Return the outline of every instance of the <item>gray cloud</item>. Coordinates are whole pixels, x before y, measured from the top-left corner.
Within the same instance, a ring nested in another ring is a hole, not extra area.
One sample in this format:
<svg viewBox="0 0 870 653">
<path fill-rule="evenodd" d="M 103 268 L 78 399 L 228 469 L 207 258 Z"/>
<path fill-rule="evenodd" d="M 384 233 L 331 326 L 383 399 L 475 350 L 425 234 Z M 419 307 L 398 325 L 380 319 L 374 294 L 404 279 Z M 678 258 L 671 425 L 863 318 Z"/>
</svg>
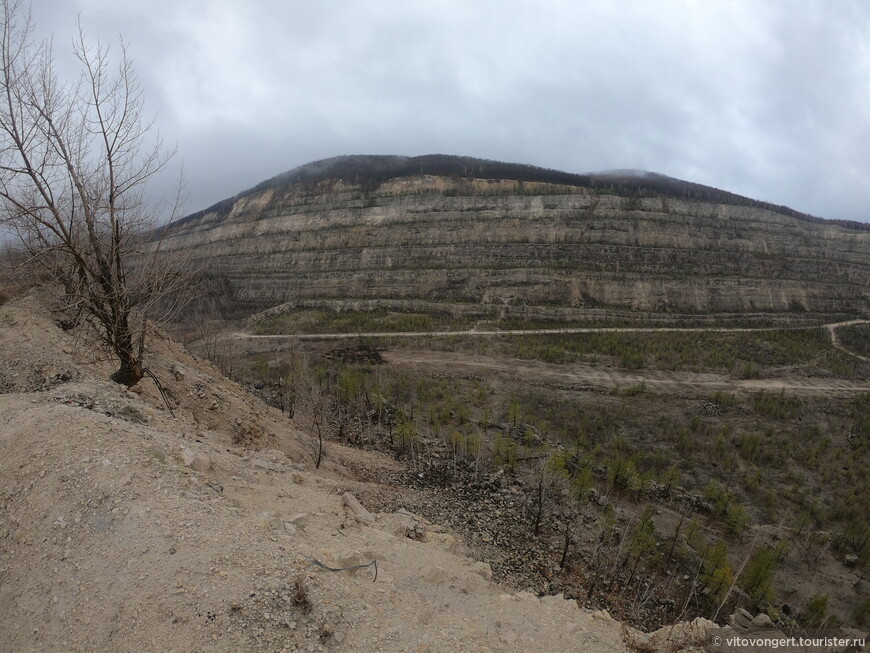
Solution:
<svg viewBox="0 0 870 653">
<path fill-rule="evenodd" d="M 151 0 L 147 3 L 116 0 L 34 0 L 34 17 L 44 32 L 54 32 L 57 51 L 64 51 L 78 13 L 92 37 L 109 40 L 125 35 L 165 140 L 178 143 L 188 177 L 191 210 L 196 210 L 308 160 L 349 153 L 453 153 L 541 165 L 578 172 L 617 168 L 643 168 L 711 185 L 826 217 L 870 220 L 870 112 L 870 5 L 862 1 L 784 0 L 713 3 L 676 0 L 609 2 L 604 0 L 523 2 L 511 0 L 405 0 L 304 2 L 297 0 Z"/>
</svg>

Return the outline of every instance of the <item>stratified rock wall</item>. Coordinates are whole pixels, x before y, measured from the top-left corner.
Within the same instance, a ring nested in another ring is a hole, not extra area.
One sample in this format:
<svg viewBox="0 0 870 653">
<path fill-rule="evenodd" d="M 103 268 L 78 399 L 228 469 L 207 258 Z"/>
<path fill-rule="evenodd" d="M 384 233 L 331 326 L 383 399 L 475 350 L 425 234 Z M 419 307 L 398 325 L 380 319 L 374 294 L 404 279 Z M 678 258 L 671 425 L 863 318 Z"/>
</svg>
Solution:
<svg viewBox="0 0 870 653">
<path fill-rule="evenodd" d="M 168 230 L 163 249 L 200 263 L 210 274 L 221 277 L 233 301 L 259 310 L 289 302 L 320 302 L 334 306 L 376 301 L 394 308 L 449 307 L 458 312 L 500 307 L 524 307 L 525 314 L 552 314 L 554 307 L 582 317 L 583 311 L 601 308 L 663 313 L 782 313 L 813 315 L 869 312 L 870 232 L 847 224 L 806 219 L 760 207 L 661 197 L 622 197 L 583 187 L 540 182 L 419 176 L 390 179 L 373 189 L 336 179 L 287 184 L 245 194 L 231 204 L 193 217 Z"/>
</svg>

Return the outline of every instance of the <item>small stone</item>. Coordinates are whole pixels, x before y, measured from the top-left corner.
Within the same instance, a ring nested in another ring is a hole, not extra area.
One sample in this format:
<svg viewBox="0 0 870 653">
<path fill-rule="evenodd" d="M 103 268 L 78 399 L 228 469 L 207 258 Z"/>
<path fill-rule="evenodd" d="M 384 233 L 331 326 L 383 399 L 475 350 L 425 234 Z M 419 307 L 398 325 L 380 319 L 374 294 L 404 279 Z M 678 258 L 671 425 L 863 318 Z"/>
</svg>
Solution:
<svg viewBox="0 0 870 653">
<path fill-rule="evenodd" d="M 776 627 L 770 616 L 764 613 L 760 613 L 753 618 L 751 623 L 753 627 L 763 629 L 772 629 Z"/>
<path fill-rule="evenodd" d="M 265 530 L 279 530 L 283 527 L 283 523 L 277 512 L 270 510 L 260 512 L 257 519 L 259 527 Z"/>
<path fill-rule="evenodd" d="M 211 468 L 211 462 L 210 458 L 207 454 L 203 453 L 196 453 L 195 460 L 192 469 L 199 472 L 205 472 Z"/>
<path fill-rule="evenodd" d="M 274 449 L 263 449 L 258 452 L 258 457 L 265 460 L 275 463 L 280 463 L 286 459 L 286 454 L 280 450 Z"/>
<path fill-rule="evenodd" d="M 736 612 L 729 617 L 729 623 L 733 628 L 747 629 L 752 625 L 753 617 L 749 612 L 742 608 L 738 608 Z"/>
<path fill-rule="evenodd" d="M 308 525 L 310 516 L 309 513 L 303 513 L 294 514 L 286 518 L 286 521 L 289 522 L 295 526 L 304 529 Z"/>
<path fill-rule="evenodd" d="M 353 494 L 346 492 L 342 496 L 343 505 L 347 507 L 356 518 L 359 521 L 368 525 L 374 524 L 374 518 L 369 511 L 364 508 Z"/>
<path fill-rule="evenodd" d="M 857 566 L 858 556 L 854 554 L 847 554 L 844 558 L 844 564 L 848 567 L 852 568 Z"/>
<path fill-rule="evenodd" d="M 337 559 L 341 567 L 351 567 L 363 564 L 361 555 L 358 551 L 352 550 L 346 550 L 339 553 L 339 554 Z"/>
<path fill-rule="evenodd" d="M 443 568 L 433 565 L 426 565 L 420 569 L 420 576 L 429 583 L 433 585 L 442 585 L 446 580 L 446 574 Z"/>
<path fill-rule="evenodd" d="M 251 464 L 256 467 L 268 470 L 269 471 L 283 472 L 285 470 L 284 466 L 278 463 L 272 462 L 265 460 L 257 458 L 251 459 Z"/>
<path fill-rule="evenodd" d="M 479 561 L 480 562 L 475 562 L 472 566 L 472 570 L 483 578 L 488 582 L 492 582 L 493 577 L 492 568 L 488 563 Z"/>
<path fill-rule="evenodd" d="M 193 464 L 195 460 L 195 454 L 187 448 L 183 448 L 181 454 L 183 466 L 190 468 Z"/>
<path fill-rule="evenodd" d="M 185 448 L 182 451 L 182 461 L 184 466 L 198 472 L 204 472 L 211 468 L 211 462 L 209 456 L 206 454 L 201 452 L 195 453 L 189 449 Z"/>
<path fill-rule="evenodd" d="M 517 639 L 516 633 L 512 630 L 509 630 L 500 637 L 500 640 L 506 644 L 511 645 L 515 643 Z"/>
</svg>

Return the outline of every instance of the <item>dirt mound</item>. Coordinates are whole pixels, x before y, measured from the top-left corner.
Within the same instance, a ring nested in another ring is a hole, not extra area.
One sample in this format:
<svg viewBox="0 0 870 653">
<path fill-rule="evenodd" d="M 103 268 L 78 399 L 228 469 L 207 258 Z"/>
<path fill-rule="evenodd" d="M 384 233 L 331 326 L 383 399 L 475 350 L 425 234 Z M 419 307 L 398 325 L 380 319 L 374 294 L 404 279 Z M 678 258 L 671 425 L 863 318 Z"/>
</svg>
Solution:
<svg viewBox="0 0 870 653">
<path fill-rule="evenodd" d="M 80 356 L 76 357 L 77 342 L 75 336 L 58 328 L 47 311 L 43 307 L 43 302 L 34 294 L 4 306 L 0 310 L 0 352 L 4 353 L 0 361 L 0 393 L 43 391 L 81 377 L 79 366 L 87 362 Z"/>
<path fill-rule="evenodd" d="M 2 478 L 0 528 L 0 651 L 318 651 L 485 651 L 626 651 L 626 630 L 604 613 L 590 613 L 561 598 L 509 592 L 492 583 L 489 565 L 468 558 L 454 535 L 407 512 L 371 514 L 348 493 L 397 490 L 353 480 L 355 465 L 377 477 L 377 467 L 395 464 L 373 454 L 332 446 L 326 470 L 309 470 L 308 440 L 289 421 L 156 332 L 151 339 L 147 364 L 165 381 L 174 417 L 149 381 L 132 393 L 106 380 L 112 365 L 83 355 L 78 333 L 61 331 L 33 297 L 0 307 L 0 357 L 6 393 L 0 395 L 0 474 Z M 69 371 L 69 379 L 45 374 L 55 369 Z"/>
</svg>

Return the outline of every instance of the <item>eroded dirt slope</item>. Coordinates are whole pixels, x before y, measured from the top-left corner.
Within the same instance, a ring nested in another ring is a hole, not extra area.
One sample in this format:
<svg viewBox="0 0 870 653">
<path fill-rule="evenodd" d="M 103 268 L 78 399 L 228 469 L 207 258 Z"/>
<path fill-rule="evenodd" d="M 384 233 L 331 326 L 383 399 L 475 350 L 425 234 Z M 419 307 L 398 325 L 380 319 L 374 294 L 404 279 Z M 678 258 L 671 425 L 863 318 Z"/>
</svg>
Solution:
<svg viewBox="0 0 870 653">
<path fill-rule="evenodd" d="M 258 402 L 205 364 L 159 336 L 152 339 L 149 363 L 166 383 L 175 408 L 171 417 L 148 382 L 132 393 L 106 380 L 107 364 L 83 355 L 85 336 L 60 330 L 33 297 L 0 308 L 0 433 L 0 502 L 0 651 L 244 651 L 248 650 L 423 651 L 604 651 L 625 650 L 625 636 L 639 636 L 603 614 L 580 610 L 574 602 L 507 591 L 492 583 L 489 567 L 466 556 L 455 536 L 408 513 L 370 514 L 346 494 L 363 489 L 349 467 L 393 464 L 369 454 L 333 447 L 326 470 L 310 470 L 307 439 L 282 416 Z M 373 563 L 372 567 L 334 572 L 326 569 Z"/>
<path fill-rule="evenodd" d="M 713 625 L 701 619 L 645 635 L 612 620 L 606 612 L 590 612 L 559 596 L 543 598 L 494 585 L 488 563 L 473 560 L 457 536 L 402 509 L 389 513 L 371 513 L 354 498 L 391 493 L 400 505 L 400 490 L 369 480 L 385 477 L 397 464 L 376 454 L 332 445 L 324 468 L 312 470 L 308 437 L 282 416 L 158 333 L 151 337 L 148 364 L 164 382 L 174 413 L 170 414 L 150 381 L 131 393 L 106 380 L 112 367 L 93 354 L 86 334 L 60 330 L 39 298 L 31 296 L 0 308 L 0 651 L 147 651 L 160 652 L 231 651 L 639 651 L 697 650 Z"/>
</svg>

